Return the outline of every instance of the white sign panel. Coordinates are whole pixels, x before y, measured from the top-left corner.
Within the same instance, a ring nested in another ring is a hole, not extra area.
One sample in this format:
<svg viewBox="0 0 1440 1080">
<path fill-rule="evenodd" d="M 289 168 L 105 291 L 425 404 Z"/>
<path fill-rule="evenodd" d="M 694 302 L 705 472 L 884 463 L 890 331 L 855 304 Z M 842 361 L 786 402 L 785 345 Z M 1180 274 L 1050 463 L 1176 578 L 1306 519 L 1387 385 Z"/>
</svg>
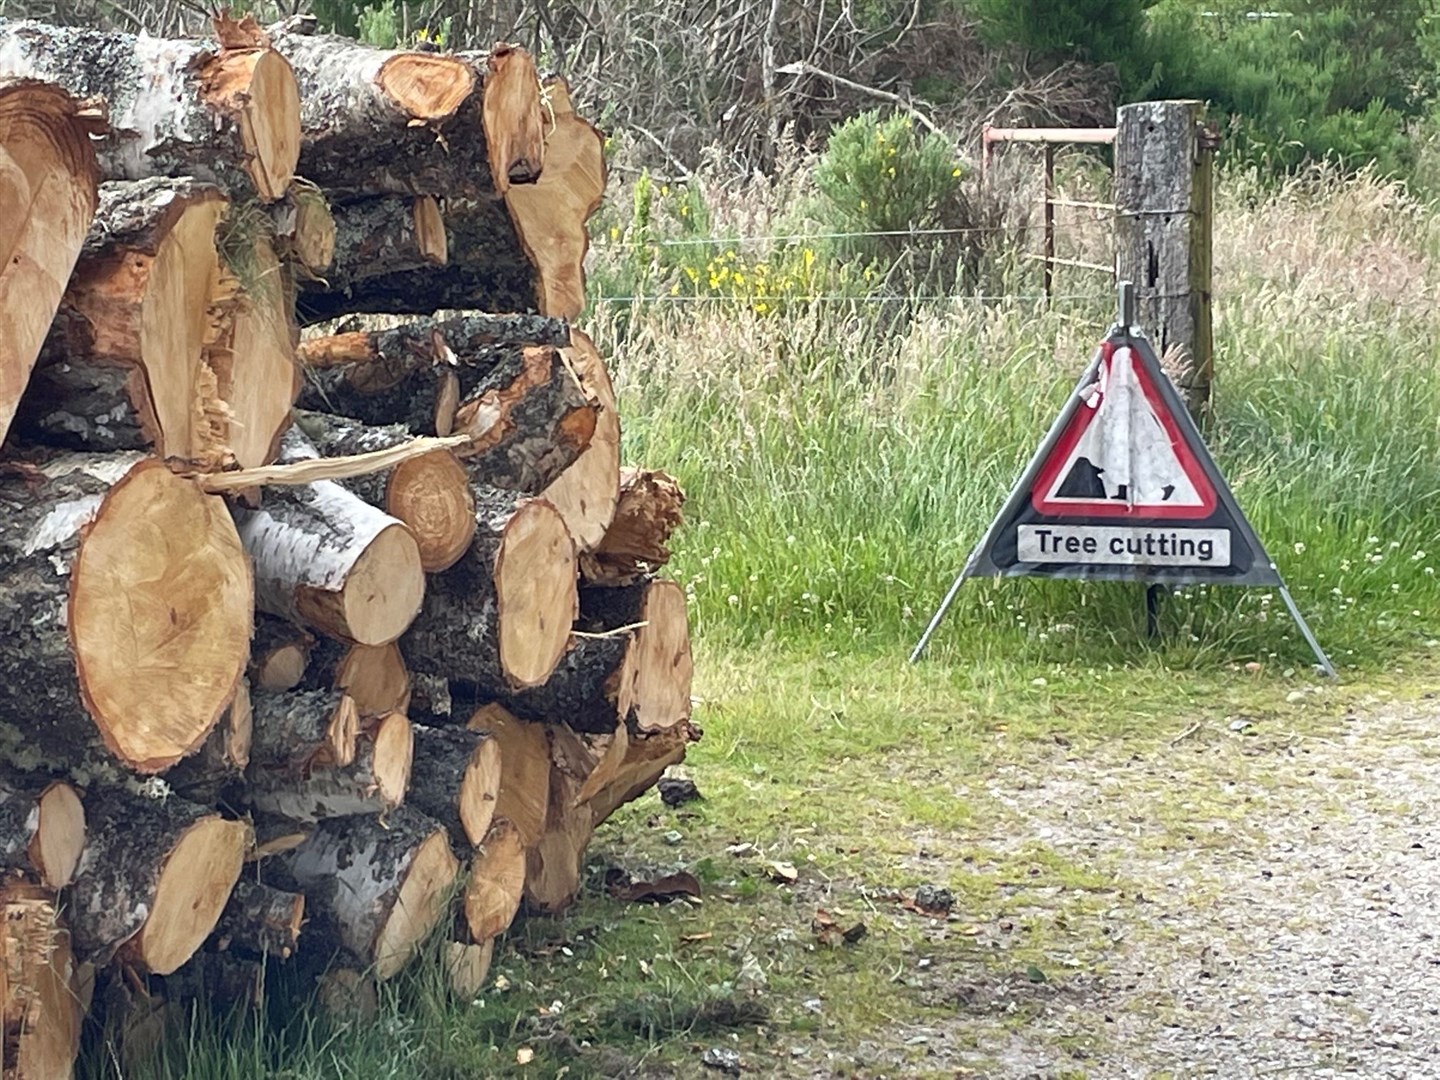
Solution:
<svg viewBox="0 0 1440 1080">
<path fill-rule="evenodd" d="M 1017 555 L 1020 562 L 1113 565 L 1199 567 L 1229 566 L 1231 531 L 1221 528 L 1190 528 L 1163 526 L 1052 525 L 1019 524 L 1017 539 Z"/>
</svg>

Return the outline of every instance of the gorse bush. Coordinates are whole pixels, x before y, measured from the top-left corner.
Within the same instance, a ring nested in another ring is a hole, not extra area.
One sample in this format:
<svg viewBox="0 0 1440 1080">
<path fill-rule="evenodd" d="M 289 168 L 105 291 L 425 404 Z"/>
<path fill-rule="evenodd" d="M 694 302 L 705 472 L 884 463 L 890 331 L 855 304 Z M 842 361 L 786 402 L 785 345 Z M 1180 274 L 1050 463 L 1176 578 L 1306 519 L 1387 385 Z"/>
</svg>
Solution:
<svg viewBox="0 0 1440 1080">
<path fill-rule="evenodd" d="M 950 142 L 935 133 L 921 130 L 908 115 L 867 111 L 836 126 L 815 166 L 813 180 L 817 195 L 806 210 L 828 236 L 825 251 L 837 260 L 854 263 L 905 289 L 946 290 L 974 279 L 983 258 L 984 241 L 997 221 L 987 220 L 966 171 Z"/>
</svg>

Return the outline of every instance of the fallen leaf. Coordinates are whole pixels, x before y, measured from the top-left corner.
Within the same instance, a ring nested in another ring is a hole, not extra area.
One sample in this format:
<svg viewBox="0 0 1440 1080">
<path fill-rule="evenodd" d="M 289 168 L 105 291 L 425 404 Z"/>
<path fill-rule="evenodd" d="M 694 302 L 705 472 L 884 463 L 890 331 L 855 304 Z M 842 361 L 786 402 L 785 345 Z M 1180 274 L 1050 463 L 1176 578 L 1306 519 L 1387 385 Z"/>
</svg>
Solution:
<svg viewBox="0 0 1440 1080">
<path fill-rule="evenodd" d="M 609 884 L 610 896 L 625 902 L 651 901 L 660 902 L 684 896 L 697 898 L 701 896 L 701 885 L 693 874 L 683 871 L 648 880 L 634 880 L 623 884 L 618 880 Z"/>
<path fill-rule="evenodd" d="M 533 1049 L 526 1047 L 517 1050 L 516 1055 L 517 1064 L 524 1065 L 531 1063 L 535 1055 Z"/>
<path fill-rule="evenodd" d="M 713 937 L 713 933 L 709 932 L 697 933 L 684 935 L 679 939 L 683 943 L 692 943 L 701 942 L 709 940 Z"/>
<path fill-rule="evenodd" d="M 793 864 L 785 862 L 770 862 L 766 868 L 768 873 L 775 882 L 786 884 L 792 884 L 798 880 L 798 870 Z"/>
</svg>

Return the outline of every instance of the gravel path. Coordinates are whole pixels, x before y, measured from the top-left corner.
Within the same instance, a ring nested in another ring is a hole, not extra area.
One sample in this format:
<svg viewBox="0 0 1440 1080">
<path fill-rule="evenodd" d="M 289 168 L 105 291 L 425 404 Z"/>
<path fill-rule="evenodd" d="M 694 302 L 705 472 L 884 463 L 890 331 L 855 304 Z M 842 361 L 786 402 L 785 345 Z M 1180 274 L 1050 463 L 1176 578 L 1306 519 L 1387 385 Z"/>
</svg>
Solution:
<svg viewBox="0 0 1440 1080">
<path fill-rule="evenodd" d="M 1000 770 L 984 781 L 989 794 L 1022 825 L 1009 836 L 1037 838 L 1057 853 L 1115 876 L 1116 904 L 1078 934 L 1100 932 L 1116 942 L 1096 976 L 1061 977 L 1042 987 L 991 986 L 983 991 L 990 1004 L 1029 1009 L 1025 1025 L 983 1026 L 967 1075 L 1120 1077 L 1151 1076 L 1440 1077 L 1440 718 L 1434 710 L 1392 708 L 1317 724 L 1319 734 L 1274 730 L 1284 722 L 1209 724 L 1145 754 L 1072 756 Z"/>
</svg>

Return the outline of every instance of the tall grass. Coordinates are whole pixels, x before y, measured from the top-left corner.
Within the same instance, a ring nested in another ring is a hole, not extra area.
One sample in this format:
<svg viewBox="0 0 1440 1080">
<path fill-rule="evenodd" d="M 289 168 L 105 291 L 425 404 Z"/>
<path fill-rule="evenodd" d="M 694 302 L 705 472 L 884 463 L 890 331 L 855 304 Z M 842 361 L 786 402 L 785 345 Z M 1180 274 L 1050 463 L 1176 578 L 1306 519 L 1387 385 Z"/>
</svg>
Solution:
<svg viewBox="0 0 1440 1080">
<path fill-rule="evenodd" d="M 618 369 L 626 458 L 675 471 L 691 499 L 673 570 L 691 593 L 697 633 L 742 646 L 764 641 L 895 652 L 911 644 L 1053 419 L 1112 316 L 1109 284 L 1073 276 L 1060 290 L 1071 297 L 1048 308 L 1028 300 L 981 302 L 963 297 L 929 307 L 896 330 L 868 299 L 792 305 L 782 320 L 740 304 L 625 304 L 623 324 L 601 298 L 593 320 Z M 1440 635 L 1435 568 L 1440 562 L 1440 381 L 1436 353 L 1440 224 L 1397 185 L 1316 173 L 1274 193 L 1239 175 L 1223 180 L 1216 221 L 1216 419 L 1209 441 L 1218 463 L 1318 633 L 1341 665 L 1384 665 Z M 967 585 L 940 642 L 955 655 L 1003 653 L 1021 662 L 1112 663 L 1144 647 L 1138 587 L 1016 581 Z M 1166 606 L 1162 651 L 1177 664 L 1274 657 L 1308 663 L 1308 652 L 1268 591 L 1186 589 Z"/>
</svg>

